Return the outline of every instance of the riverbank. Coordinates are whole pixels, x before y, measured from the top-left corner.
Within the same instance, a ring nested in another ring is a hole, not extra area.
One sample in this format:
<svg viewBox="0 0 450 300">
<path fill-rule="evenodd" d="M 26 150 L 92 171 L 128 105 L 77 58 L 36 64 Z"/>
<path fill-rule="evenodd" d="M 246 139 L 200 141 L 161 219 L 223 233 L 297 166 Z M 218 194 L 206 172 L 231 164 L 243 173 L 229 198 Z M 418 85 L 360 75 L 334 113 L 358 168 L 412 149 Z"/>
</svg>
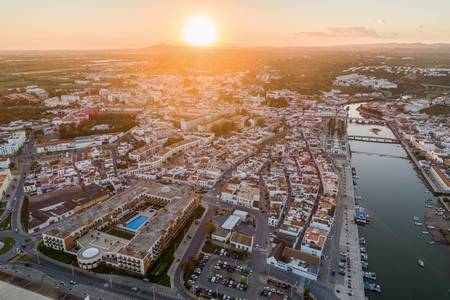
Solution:
<svg viewBox="0 0 450 300">
<path fill-rule="evenodd" d="M 448 211 L 439 201 L 434 207 L 426 211 L 424 219 L 426 226 L 428 230 L 432 236 L 434 241 L 449 246 L 450 244 L 450 220 L 442 217 L 442 215 L 439 215 L 439 209 L 442 209 L 448 213 Z"/>
<path fill-rule="evenodd" d="M 424 168 L 422 167 L 407 143 L 405 142 L 401 133 L 397 126 L 394 122 L 387 122 L 387 125 L 394 135 L 400 142 L 400 143 L 408 155 L 410 159 L 413 163 L 418 174 L 420 175 L 424 182 L 429 188 L 432 193 L 436 195 L 447 194 L 447 193 L 441 190 L 433 180 Z"/>
</svg>

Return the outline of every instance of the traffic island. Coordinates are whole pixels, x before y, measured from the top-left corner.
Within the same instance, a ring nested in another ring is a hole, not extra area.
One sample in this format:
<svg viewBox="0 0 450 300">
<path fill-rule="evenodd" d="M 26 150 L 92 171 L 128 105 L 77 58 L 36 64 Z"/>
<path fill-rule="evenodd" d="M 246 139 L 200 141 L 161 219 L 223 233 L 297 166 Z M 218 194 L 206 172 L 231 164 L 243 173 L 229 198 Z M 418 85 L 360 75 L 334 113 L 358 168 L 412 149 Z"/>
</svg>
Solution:
<svg viewBox="0 0 450 300">
<path fill-rule="evenodd" d="M 0 255 L 4 254 L 11 250 L 15 244 L 15 240 L 13 238 L 9 237 L 0 237 Z"/>
</svg>

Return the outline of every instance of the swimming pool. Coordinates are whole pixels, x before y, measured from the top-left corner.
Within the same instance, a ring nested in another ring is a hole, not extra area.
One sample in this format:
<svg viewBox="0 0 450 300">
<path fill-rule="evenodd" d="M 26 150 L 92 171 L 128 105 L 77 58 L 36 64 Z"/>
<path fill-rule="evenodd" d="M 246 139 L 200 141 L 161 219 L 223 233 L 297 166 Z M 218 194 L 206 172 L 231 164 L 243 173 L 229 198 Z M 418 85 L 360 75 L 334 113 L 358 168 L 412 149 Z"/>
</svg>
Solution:
<svg viewBox="0 0 450 300">
<path fill-rule="evenodd" d="M 142 226 L 149 220 L 149 217 L 147 216 L 142 215 L 138 215 L 126 223 L 125 227 L 134 231 L 136 231 Z"/>
</svg>

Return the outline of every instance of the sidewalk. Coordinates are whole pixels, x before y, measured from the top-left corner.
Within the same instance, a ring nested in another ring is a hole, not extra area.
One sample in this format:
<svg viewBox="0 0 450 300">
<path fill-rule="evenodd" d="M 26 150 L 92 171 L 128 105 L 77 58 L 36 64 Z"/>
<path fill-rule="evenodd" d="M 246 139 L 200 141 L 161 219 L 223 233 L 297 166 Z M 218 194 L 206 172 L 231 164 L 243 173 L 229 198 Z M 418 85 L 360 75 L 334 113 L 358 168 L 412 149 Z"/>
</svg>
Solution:
<svg viewBox="0 0 450 300">
<path fill-rule="evenodd" d="M 182 262 L 182 259 L 190 245 L 192 238 L 190 240 L 187 236 L 193 237 L 198 228 L 207 214 L 207 212 L 209 209 L 209 205 L 202 201 L 201 205 L 206 208 L 201 218 L 196 220 L 200 221 L 198 226 L 192 223 L 189 229 L 186 233 L 183 239 L 174 254 L 174 261 L 168 271 L 169 276 L 171 281 L 171 286 L 174 287 L 175 285 L 175 273 L 177 269 Z M 194 254 L 197 256 L 199 253 Z"/>
</svg>

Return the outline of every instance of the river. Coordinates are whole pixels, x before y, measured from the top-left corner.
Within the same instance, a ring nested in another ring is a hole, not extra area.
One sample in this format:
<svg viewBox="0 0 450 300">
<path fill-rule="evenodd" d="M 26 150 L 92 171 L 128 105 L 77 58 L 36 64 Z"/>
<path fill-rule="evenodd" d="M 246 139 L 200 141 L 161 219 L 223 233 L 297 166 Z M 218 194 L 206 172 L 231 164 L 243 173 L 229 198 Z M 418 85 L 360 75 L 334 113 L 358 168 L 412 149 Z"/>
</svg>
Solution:
<svg viewBox="0 0 450 300">
<path fill-rule="evenodd" d="M 369 258 L 369 271 L 376 272 L 378 282 L 382 288 L 382 294 L 365 293 L 371 299 L 450 299 L 450 268 L 448 247 L 438 244 L 430 245 L 431 235 L 421 233 L 426 230 L 425 226 L 415 226 L 413 222 L 413 216 L 418 216 L 423 220 L 425 210 L 424 203 L 426 199 L 430 198 L 436 201 L 416 173 L 403 148 L 396 144 L 385 144 L 351 141 L 351 148 L 353 152 L 351 162 L 358 174 L 356 194 L 362 197 L 360 204 L 368 211 L 373 224 L 360 228 L 360 235 L 366 238 L 367 243 L 366 247 Z M 385 126 L 349 124 L 348 133 L 354 135 L 374 135 L 384 137 L 393 137 L 392 132 Z M 361 104 L 349 105 L 349 116 L 354 117 L 361 117 L 356 108 Z M 424 261 L 425 267 L 421 268 L 416 261 L 420 258 Z M 376 134 L 371 130 L 375 127 L 382 130 Z"/>
</svg>

